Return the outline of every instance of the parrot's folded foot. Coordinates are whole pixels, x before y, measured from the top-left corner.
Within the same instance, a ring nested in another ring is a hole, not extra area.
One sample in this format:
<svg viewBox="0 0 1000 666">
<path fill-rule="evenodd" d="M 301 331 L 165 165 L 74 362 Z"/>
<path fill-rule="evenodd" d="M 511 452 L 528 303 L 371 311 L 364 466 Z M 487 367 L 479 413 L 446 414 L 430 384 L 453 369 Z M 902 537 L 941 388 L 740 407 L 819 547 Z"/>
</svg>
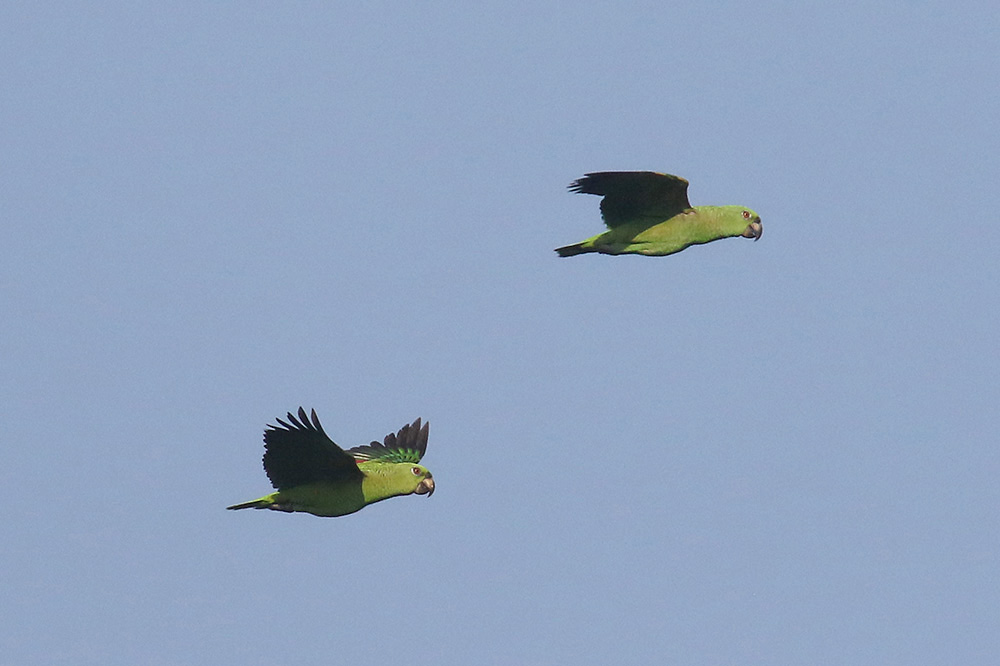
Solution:
<svg viewBox="0 0 1000 666">
<path fill-rule="evenodd" d="M 267 508 L 278 511 L 287 512 L 294 512 L 295 508 L 290 504 L 285 504 L 271 503 Z"/>
</svg>

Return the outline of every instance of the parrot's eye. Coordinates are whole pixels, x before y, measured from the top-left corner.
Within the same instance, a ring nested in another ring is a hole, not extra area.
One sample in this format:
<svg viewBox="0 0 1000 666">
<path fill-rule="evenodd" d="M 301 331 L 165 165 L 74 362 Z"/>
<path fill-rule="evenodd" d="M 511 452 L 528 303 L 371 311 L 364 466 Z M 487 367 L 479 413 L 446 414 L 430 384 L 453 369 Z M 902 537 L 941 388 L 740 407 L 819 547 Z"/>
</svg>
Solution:
<svg viewBox="0 0 1000 666">
<path fill-rule="evenodd" d="M 742 213 L 742 215 L 744 218 L 745 219 L 749 219 L 751 216 L 750 212 L 746 210 L 745 209 Z"/>
<path fill-rule="evenodd" d="M 411 472 L 416 476 L 418 476 L 422 473 L 419 467 L 415 466 L 411 468 Z"/>
</svg>

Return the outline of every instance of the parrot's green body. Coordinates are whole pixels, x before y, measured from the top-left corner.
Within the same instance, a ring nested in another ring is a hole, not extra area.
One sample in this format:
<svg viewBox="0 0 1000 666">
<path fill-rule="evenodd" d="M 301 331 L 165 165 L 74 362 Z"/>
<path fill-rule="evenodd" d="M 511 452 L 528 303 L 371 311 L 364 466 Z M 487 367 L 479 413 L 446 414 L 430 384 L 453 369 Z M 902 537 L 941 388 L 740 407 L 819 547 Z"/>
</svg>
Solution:
<svg viewBox="0 0 1000 666">
<path fill-rule="evenodd" d="M 433 494 L 434 482 L 431 473 L 418 463 L 425 452 L 430 424 L 422 426 L 420 419 L 385 437 L 383 443 L 374 442 L 343 451 L 325 433 L 313 409 L 310 419 L 300 406 L 297 418 L 289 412 L 287 422 L 277 419 L 280 426 L 268 426 L 264 433 L 265 451 L 263 459 L 264 468 L 276 491 L 259 499 L 227 507 L 231 509 L 255 508 L 291 512 L 304 512 L 326 517 L 348 515 L 376 502 L 393 497 L 412 494 Z"/>
<path fill-rule="evenodd" d="M 663 256 L 678 252 L 690 246 L 730 237 L 761 238 L 762 226 L 759 215 L 750 209 L 740 206 L 691 206 L 687 197 L 688 181 L 677 176 L 652 172 L 600 172 L 588 174 L 568 186 L 574 192 L 602 195 L 601 212 L 608 230 L 574 245 L 557 248 L 557 253 L 563 257 L 592 252 L 614 255 L 623 254 L 638 254 L 650 256 Z"/>
</svg>

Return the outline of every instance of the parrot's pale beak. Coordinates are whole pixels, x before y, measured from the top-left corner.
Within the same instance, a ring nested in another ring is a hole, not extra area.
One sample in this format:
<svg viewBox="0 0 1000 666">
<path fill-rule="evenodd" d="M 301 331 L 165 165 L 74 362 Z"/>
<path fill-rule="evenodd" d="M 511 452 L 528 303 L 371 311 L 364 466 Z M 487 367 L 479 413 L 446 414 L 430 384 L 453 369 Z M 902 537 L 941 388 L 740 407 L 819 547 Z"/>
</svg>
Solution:
<svg viewBox="0 0 1000 666">
<path fill-rule="evenodd" d="M 759 220 L 755 220 L 749 224 L 741 236 L 748 238 L 754 238 L 755 242 L 760 239 L 762 232 L 762 224 Z"/>
<path fill-rule="evenodd" d="M 432 478 L 424 478 L 418 485 L 414 493 L 420 495 L 426 494 L 429 498 L 432 495 L 435 489 L 435 485 Z"/>
</svg>

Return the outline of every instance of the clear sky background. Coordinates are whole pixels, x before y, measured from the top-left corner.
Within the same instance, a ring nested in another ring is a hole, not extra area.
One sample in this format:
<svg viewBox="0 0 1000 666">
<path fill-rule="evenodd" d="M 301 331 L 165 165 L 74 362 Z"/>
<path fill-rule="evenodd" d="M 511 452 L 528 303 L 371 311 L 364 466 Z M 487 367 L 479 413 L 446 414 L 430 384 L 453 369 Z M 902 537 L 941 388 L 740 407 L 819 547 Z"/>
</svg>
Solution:
<svg viewBox="0 0 1000 666">
<path fill-rule="evenodd" d="M 0 8 L 0 217 L 0 405 L 4 426 L 0 465 L 4 505 L 0 543 L 0 664 L 260 664 L 980 664 L 1000 662 L 998 200 L 1000 177 L 1000 21 L 995 3 L 581 2 L 5 3 Z M 435 496 L 396 498 L 342 519 L 223 509 L 269 491 L 260 463 L 263 426 L 300 405 L 317 410 L 331 436 L 346 447 L 369 442 L 420 416 L 432 423 L 426 463 L 438 481 Z M 662 170 L 689 178 L 692 203 L 748 205 L 763 216 L 762 241 L 725 240 L 665 258 L 586 256 L 559 260 L 552 249 L 601 231 L 597 197 L 567 194 L 566 185 L 589 170 Z"/>
</svg>

